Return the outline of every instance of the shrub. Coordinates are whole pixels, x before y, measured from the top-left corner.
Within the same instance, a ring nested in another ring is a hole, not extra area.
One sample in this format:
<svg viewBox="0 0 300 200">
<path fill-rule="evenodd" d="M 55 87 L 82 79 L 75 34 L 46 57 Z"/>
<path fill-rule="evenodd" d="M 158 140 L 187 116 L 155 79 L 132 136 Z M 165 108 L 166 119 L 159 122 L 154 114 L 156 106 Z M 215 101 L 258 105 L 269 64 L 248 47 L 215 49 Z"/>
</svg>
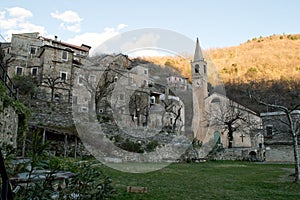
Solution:
<svg viewBox="0 0 300 200">
<path fill-rule="evenodd" d="M 13 79 L 13 81 L 16 87 L 19 88 L 19 93 L 22 95 L 30 95 L 32 96 L 36 94 L 37 88 L 37 83 L 35 79 L 30 76 L 14 76 Z"/>
<path fill-rule="evenodd" d="M 158 146 L 158 142 L 155 140 L 154 140 L 150 142 L 146 145 L 146 151 L 149 152 L 154 151 L 157 146 Z"/>
<path fill-rule="evenodd" d="M 142 147 L 140 143 L 131 141 L 127 138 L 124 142 L 121 143 L 120 147 L 125 150 L 130 152 L 143 153 L 144 153 L 144 149 Z"/>
</svg>

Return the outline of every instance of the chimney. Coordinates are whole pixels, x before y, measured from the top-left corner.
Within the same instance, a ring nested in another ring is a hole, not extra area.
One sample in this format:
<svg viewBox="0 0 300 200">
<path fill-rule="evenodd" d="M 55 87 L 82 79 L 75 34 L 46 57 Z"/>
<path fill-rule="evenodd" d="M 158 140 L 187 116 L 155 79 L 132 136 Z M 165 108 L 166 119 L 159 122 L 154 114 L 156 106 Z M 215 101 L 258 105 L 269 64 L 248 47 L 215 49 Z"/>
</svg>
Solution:
<svg viewBox="0 0 300 200">
<path fill-rule="evenodd" d="M 56 42 L 58 38 L 58 36 L 55 35 L 54 37 Z"/>
</svg>

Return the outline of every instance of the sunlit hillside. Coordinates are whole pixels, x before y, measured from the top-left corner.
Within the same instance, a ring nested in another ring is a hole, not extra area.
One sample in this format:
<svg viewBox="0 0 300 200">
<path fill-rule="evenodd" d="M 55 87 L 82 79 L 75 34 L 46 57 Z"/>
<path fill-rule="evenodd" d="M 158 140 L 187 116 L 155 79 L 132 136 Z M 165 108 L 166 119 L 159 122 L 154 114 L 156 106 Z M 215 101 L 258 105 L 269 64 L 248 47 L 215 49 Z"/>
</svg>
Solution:
<svg viewBox="0 0 300 200">
<path fill-rule="evenodd" d="M 204 50 L 204 54 L 208 62 L 208 66 L 215 65 L 220 75 L 225 83 L 232 82 L 247 83 L 251 81 L 270 80 L 287 80 L 292 79 L 300 80 L 300 34 L 294 34 L 290 35 L 286 34 L 274 35 L 267 37 L 260 37 L 251 39 L 237 46 L 223 48 L 209 49 Z M 176 57 L 144 57 L 142 58 L 160 65 L 167 65 L 179 70 L 183 76 L 190 78 L 190 62 L 192 55 L 188 58 Z"/>
</svg>

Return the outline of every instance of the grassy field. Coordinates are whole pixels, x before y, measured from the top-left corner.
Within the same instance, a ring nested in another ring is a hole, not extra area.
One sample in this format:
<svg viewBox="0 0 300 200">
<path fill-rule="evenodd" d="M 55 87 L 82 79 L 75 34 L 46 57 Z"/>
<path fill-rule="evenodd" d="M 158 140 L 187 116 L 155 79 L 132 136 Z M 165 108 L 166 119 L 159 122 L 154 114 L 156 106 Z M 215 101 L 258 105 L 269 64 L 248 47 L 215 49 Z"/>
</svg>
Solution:
<svg viewBox="0 0 300 200">
<path fill-rule="evenodd" d="M 293 174 L 293 165 L 279 165 L 246 162 L 218 161 L 211 162 L 187 164 L 174 163 L 161 170 L 153 172 L 140 174 L 124 173 L 104 166 L 103 171 L 110 176 L 117 191 L 116 199 L 153 199 L 157 200 L 162 199 L 166 200 L 173 199 L 183 200 L 192 199 L 228 199 L 232 200 L 237 199 L 294 199 L 292 200 L 300 199 L 300 184 L 293 183 L 293 177 L 289 175 Z M 127 193 L 126 186 L 134 186 L 147 187 L 148 193 L 144 194 L 138 193 Z"/>
</svg>

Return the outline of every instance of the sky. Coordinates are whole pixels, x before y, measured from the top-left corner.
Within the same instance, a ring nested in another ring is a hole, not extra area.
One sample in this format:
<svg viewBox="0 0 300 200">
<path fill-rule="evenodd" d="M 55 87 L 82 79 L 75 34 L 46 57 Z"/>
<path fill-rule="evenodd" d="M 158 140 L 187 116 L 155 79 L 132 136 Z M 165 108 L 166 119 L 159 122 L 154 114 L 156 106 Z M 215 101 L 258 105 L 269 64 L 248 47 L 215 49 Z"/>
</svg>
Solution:
<svg viewBox="0 0 300 200">
<path fill-rule="evenodd" d="M 164 0 L 129 0 L 125 1 L 109 0 L 104 1 L 100 0 L 45 0 L 41 1 L 33 0 L 0 0 L 0 42 L 9 41 L 12 33 L 33 32 L 39 32 L 42 36 L 53 38 L 56 34 L 60 40 L 66 42 L 79 45 L 86 44 L 90 46 L 94 49 L 102 43 L 110 38 L 129 31 L 146 28 L 156 28 L 170 30 L 183 35 L 195 41 L 198 36 L 202 49 L 217 48 L 239 45 L 254 37 L 267 36 L 275 34 L 291 34 L 300 33 L 300 1 L 296 0 L 211 0 L 204 1 L 202 0 L 174 0 L 170 1 Z"/>
</svg>

